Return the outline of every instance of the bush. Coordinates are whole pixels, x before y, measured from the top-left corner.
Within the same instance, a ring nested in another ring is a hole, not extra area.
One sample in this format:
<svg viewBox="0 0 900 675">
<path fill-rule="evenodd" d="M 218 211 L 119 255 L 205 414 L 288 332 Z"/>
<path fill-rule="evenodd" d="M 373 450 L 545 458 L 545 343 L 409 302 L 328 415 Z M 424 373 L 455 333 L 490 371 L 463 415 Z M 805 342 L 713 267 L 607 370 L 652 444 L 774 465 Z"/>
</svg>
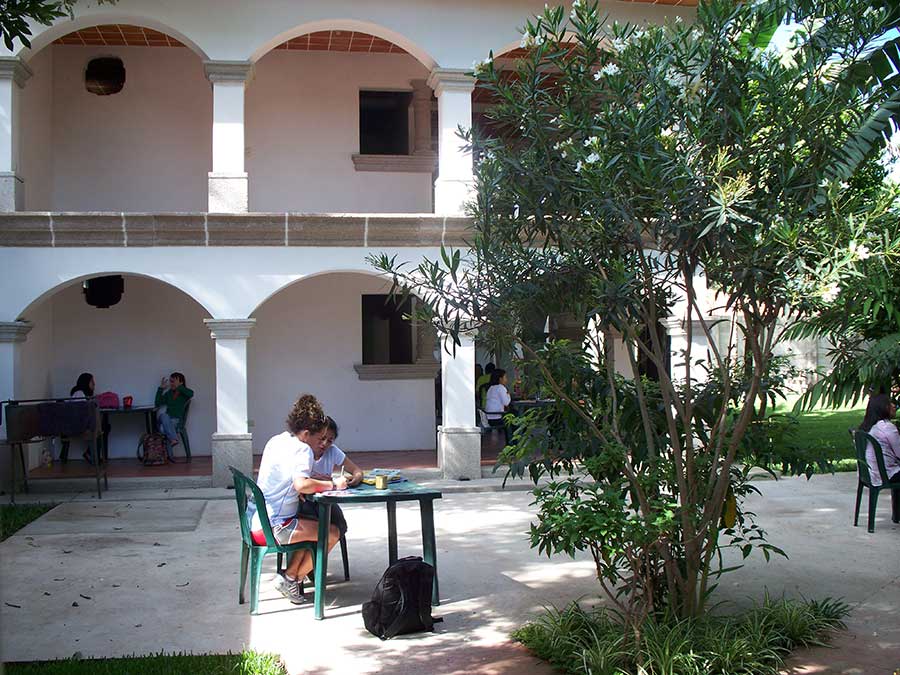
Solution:
<svg viewBox="0 0 900 675">
<path fill-rule="evenodd" d="M 649 618 L 640 629 L 640 644 L 626 631 L 613 613 L 605 609 L 587 610 L 574 603 L 563 609 L 547 608 L 543 615 L 514 632 L 513 637 L 536 655 L 566 673 L 600 675 L 777 675 L 789 653 L 797 648 L 827 644 L 831 631 L 844 628 L 843 619 L 849 612 L 849 606 L 838 600 L 800 601 L 766 598 L 761 604 L 739 616 L 680 619 L 670 616 L 659 619 Z"/>
</svg>

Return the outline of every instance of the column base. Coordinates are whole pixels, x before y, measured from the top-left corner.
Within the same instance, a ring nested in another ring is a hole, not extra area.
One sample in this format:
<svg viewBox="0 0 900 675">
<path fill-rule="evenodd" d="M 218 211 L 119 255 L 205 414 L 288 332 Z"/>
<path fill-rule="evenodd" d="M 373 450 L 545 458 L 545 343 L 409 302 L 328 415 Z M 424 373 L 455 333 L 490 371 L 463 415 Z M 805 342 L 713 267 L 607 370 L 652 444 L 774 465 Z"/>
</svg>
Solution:
<svg viewBox="0 0 900 675">
<path fill-rule="evenodd" d="M 466 204 L 474 198 L 474 185 L 472 180 L 443 179 L 439 178 L 435 181 L 434 206 L 434 213 L 440 215 L 464 215 Z"/>
<path fill-rule="evenodd" d="M 475 427 L 461 428 L 449 428 L 441 426 L 438 430 L 438 462 L 443 479 L 469 480 L 481 478 L 481 430 Z"/>
<path fill-rule="evenodd" d="M 208 213 L 247 213 L 249 209 L 249 181 L 247 173 L 227 174 L 209 172 L 208 177 Z"/>
<path fill-rule="evenodd" d="M 12 172 L 0 172 L 0 212 L 6 212 L 21 211 L 24 207 L 24 182 L 19 176 Z"/>
<path fill-rule="evenodd" d="M 231 487 L 233 483 L 233 478 L 228 466 L 232 466 L 247 476 L 252 478 L 253 467 L 252 434 L 217 434 L 212 435 L 211 443 L 212 457 L 212 487 Z"/>
</svg>

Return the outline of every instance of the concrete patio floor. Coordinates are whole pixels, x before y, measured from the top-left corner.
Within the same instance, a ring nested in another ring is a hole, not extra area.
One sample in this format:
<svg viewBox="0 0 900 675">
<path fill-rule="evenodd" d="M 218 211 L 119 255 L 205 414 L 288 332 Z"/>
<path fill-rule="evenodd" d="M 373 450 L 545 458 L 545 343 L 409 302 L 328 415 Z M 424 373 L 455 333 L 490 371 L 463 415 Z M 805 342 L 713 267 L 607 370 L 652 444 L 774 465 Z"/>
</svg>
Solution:
<svg viewBox="0 0 900 675">
<path fill-rule="evenodd" d="M 548 673 L 552 670 L 509 642 L 508 633 L 547 603 L 561 604 L 580 597 L 593 603 L 597 590 L 590 559 L 542 558 L 530 549 L 526 534 L 532 516 L 531 495 L 524 491 L 449 492 L 435 507 L 442 605 L 433 612 L 444 619 L 434 634 L 408 636 L 383 643 L 366 632 L 359 612 L 387 564 L 386 523 L 384 508 L 348 507 L 351 582 L 340 581 L 340 556 L 332 556 L 325 621 L 314 621 L 311 605 L 295 608 L 271 590 L 275 556 L 266 559 L 259 616 L 250 617 L 248 605 L 237 605 L 239 540 L 234 503 L 223 490 L 180 490 L 178 497 L 110 491 L 102 501 L 83 498 L 64 503 L 0 545 L 0 654 L 4 661 L 46 660 L 73 656 L 116 656 L 164 651 L 219 652 L 249 648 L 280 653 L 291 673 Z M 889 521 L 889 498 L 883 494 L 874 535 L 850 525 L 855 474 L 758 482 L 763 494 L 749 503 L 773 541 L 791 556 L 768 563 L 754 555 L 744 568 L 724 578 L 716 599 L 732 607 L 760 599 L 764 592 L 814 598 L 842 597 L 855 607 L 846 631 L 838 636 L 835 649 L 802 651 L 791 660 L 787 673 L 891 674 L 900 664 L 900 527 Z M 397 508 L 401 555 L 421 554 L 418 507 L 403 504 Z"/>
</svg>

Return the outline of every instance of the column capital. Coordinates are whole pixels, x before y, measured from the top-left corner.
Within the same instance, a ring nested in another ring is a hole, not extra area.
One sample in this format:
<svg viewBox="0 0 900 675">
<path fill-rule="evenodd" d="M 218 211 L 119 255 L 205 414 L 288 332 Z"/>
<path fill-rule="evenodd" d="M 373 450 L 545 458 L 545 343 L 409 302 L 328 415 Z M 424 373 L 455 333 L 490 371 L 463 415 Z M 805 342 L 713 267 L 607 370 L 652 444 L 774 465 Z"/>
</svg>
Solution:
<svg viewBox="0 0 900 675">
<path fill-rule="evenodd" d="M 437 68 L 432 70 L 427 80 L 427 84 L 434 90 L 435 95 L 439 96 L 444 92 L 449 91 L 467 93 L 472 93 L 475 87 L 476 79 L 471 75 L 469 70 L 463 69 Z"/>
<path fill-rule="evenodd" d="M 16 321 L 12 322 L 0 322 L 0 343 L 18 343 L 25 342 L 28 333 L 32 330 L 33 326 L 30 322 L 24 321 Z"/>
<path fill-rule="evenodd" d="M 216 340 L 223 339 L 241 339 L 245 340 L 249 338 L 251 329 L 255 326 L 256 319 L 204 319 L 204 323 L 210 331 L 212 339 Z"/>
<path fill-rule="evenodd" d="M 687 322 L 684 318 L 676 317 L 667 317 L 658 321 L 666 330 L 670 336 L 686 335 L 687 331 Z M 713 325 L 731 319 L 726 315 L 712 315 L 701 318 L 691 318 L 691 324 L 692 332 L 696 335 L 703 332 L 703 328 L 702 323 L 706 322 L 707 328 L 711 329 Z"/>
<path fill-rule="evenodd" d="M 203 63 L 205 73 L 208 80 L 213 83 L 223 82 L 224 83 L 242 83 L 247 84 L 253 78 L 254 72 L 254 67 L 253 63 L 246 61 L 214 60 L 206 60 Z"/>
<path fill-rule="evenodd" d="M 421 78 L 423 79 L 410 79 L 410 85 L 413 90 L 413 98 L 424 98 L 430 100 L 433 94 L 431 87 L 429 84 L 427 79 Z"/>
<path fill-rule="evenodd" d="M 5 79 L 11 79 L 21 88 L 25 87 L 25 82 L 32 76 L 33 72 L 24 62 L 21 58 L 13 56 L 2 56 L 0 59 L 0 78 Z"/>
</svg>

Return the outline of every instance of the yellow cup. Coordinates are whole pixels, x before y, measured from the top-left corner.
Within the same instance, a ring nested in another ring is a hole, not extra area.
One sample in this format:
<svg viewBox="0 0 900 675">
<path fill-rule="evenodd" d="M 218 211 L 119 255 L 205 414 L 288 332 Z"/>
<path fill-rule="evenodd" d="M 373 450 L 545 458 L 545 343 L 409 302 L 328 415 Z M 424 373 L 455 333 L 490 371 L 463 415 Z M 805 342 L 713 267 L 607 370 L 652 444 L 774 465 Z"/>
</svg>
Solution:
<svg viewBox="0 0 900 675">
<path fill-rule="evenodd" d="M 385 475 L 376 475 L 375 478 L 375 488 L 381 490 L 387 489 L 388 485 L 388 477 Z"/>
</svg>

